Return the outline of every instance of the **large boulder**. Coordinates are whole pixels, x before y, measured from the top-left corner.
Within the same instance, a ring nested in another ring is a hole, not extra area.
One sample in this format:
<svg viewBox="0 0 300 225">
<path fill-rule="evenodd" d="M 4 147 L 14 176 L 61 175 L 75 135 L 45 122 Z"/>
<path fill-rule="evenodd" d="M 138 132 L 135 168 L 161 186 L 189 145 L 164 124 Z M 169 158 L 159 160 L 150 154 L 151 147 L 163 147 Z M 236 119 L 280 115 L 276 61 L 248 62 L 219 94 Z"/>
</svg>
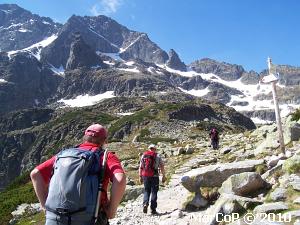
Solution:
<svg viewBox="0 0 300 225">
<path fill-rule="evenodd" d="M 143 193 L 144 187 L 143 185 L 133 186 L 131 186 L 127 185 L 126 188 L 125 193 L 123 197 L 123 201 L 126 201 L 135 199 L 140 195 Z"/>
<path fill-rule="evenodd" d="M 259 190 L 266 188 L 268 186 L 266 181 L 264 181 L 258 173 L 252 172 L 244 172 L 246 173 L 235 174 L 231 176 L 223 183 L 221 188 L 219 190 L 220 193 L 226 193 L 230 194 L 231 193 L 240 196 L 247 196 L 251 195 Z"/>
<path fill-rule="evenodd" d="M 267 213 L 275 213 L 283 211 L 288 209 L 287 203 L 286 205 L 284 202 L 277 202 L 275 203 L 266 203 L 262 205 L 260 205 L 254 208 L 253 212 L 254 214 Z"/>
<path fill-rule="evenodd" d="M 294 124 L 294 125 L 290 127 L 291 137 L 291 141 L 298 141 L 300 138 L 300 124 L 298 123 Z"/>
<path fill-rule="evenodd" d="M 221 187 L 222 183 L 229 177 L 234 174 L 237 174 L 245 172 L 249 172 L 254 171 L 256 166 L 263 164 L 265 162 L 262 160 L 247 160 L 238 162 L 221 164 L 211 165 L 196 169 L 192 170 L 184 175 L 181 179 L 181 182 L 184 187 L 191 192 L 197 192 L 200 187 Z"/>
</svg>

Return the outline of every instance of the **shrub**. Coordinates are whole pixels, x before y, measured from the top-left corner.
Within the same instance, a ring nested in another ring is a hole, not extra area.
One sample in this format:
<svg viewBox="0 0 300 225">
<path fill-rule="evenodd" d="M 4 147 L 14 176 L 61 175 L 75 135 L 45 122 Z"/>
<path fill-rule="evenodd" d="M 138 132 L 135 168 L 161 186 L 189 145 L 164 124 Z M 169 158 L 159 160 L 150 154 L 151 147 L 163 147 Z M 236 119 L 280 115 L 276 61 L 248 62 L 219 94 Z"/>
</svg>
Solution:
<svg viewBox="0 0 300 225">
<path fill-rule="evenodd" d="M 293 113 L 292 116 L 292 121 L 296 121 L 300 120 L 300 108 L 296 110 L 297 111 Z"/>
</svg>

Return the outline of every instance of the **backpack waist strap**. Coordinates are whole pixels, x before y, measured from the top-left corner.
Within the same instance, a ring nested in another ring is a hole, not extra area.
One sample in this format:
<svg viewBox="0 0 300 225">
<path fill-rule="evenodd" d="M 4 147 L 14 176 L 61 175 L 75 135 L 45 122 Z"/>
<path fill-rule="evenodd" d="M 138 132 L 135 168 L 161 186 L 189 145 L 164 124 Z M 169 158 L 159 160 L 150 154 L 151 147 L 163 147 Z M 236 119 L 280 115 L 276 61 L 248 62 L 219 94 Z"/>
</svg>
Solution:
<svg viewBox="0 0 300 225">
<path fill-rule="evenodd" d="M 59 208 L 54 209 L 47 207 L 46 206 L 46 210 L 60 216 L 64 216 L 68 217 L 68 225 L 71 225 L 71 217 L 72 215 L 86 210 L 86 207 L 80 208 L 78 210 L 72 211 L 67 210 L 69 209 Z"/>
</svg>

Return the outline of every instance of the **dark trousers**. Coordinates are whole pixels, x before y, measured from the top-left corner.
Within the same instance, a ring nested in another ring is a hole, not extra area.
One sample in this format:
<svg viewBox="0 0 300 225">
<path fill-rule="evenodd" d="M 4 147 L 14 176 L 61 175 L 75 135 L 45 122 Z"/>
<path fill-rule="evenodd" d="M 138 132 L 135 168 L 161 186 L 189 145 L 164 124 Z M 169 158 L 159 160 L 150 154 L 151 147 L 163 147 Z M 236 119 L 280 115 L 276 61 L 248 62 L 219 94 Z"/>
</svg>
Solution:
<svg viewBox="0 0 300 225">
<path fill-rule="evenodd" d="M 159 188 L 159 177 L 143 177 L 144 189 L 144 194 L 143 205 L 149 205 L 149 199 L 151 194 L 151 204 L 150 206 L 151 210 L 156 210 L 157 206 L 157 195 Z"/>
<path fill-rule="evenodd" d="M 219 141 L 217 140 L 213 139 L 211 140 L 211 144 L 213 148 L 214 149 L 218 149 L 219 145 L 218 147 L 219 143 Z"/>
</svg>

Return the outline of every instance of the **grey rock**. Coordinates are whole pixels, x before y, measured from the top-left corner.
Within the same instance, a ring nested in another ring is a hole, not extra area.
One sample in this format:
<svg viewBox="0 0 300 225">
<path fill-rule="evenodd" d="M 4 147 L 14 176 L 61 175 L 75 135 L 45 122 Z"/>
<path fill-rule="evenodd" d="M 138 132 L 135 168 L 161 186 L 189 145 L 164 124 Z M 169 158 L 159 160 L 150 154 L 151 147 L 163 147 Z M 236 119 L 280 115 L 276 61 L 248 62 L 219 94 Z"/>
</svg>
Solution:
<svg viewBox="0 0 300 225">
<path fill-rule="evenodd" d="M 287 210 L 288 208 L 287 204 L 286 204 L 283 202 L 277 202 L 275 203 L 266 203 L 262 205 L 255 207 L 253 211 L 255 214 L 264 213 L 273 213 L 280 212 L 284 210 Z"/>
<path fill-rule="evenodd" d="M 133 39 L 128 40 L 123 44 L 123 48 L 127 49 L 126 50 L 120 53 L 120 57 L 125 60 L 129 60 L 137 58 L 142 60 L 146 62 L 151 62 L 160 64 L 164 64 L 168 59 L 169 58 L 167 53 L 160 48 L 148 38 L 147 34 L 143 33 L 139 33 L 138 36 Z M 126 42 L 127 46 L 124 46 Z"/>
<path fill-rule="evenodd" d="M 48 99 L 56 93 L 58 86 L 62 79 L 61 77 L 53 73 L 48 67 L 41 64 L 35 57 L 28 53 L 19 53 L 12 56 L 11 60 L 8 62 L 0 62 L 1 73 L 5 76 L 2 78 L 9 82 L 0 84 L 0 114 L 3 114 L 12 111 L 26 108 L 39 107 L 46 105 L 48 103 Z"/>
<path fill-rule="evenodd" d="M 298 141 L 300 138 L 300 124 L 298 123 L 294 124 L 290 129 L 291 135 L 291 141 Z"/>
<path fill-rule="evenodd" d="M 54 34 L 58 32 L 62 25 L 58 23 L 53 22 L 53 20 L 47 17 L 41 17 L 30 12 L 22 8 L 15 4 L 0 4 L 0 47 L 1 51 L 9 51 L 23 49 L 43 40 L 44 38 L 49 37 Z"/>
<path fill-rule="evenodd" d="M 218 62 L 214 60 L 206 58 L 203 59 L 192 62 L 189 66 L 190 68 L 199 73 L 213 73 L 217 75 L 221 78 L 228 81 L 232 80 L 236 80 L 240 78 L 244 72 L 243 66 L 235 65 L 223 62 Z"/>
<path fill-rule="evenodd" d="M 245 72 L 242 74 L 241 81 L 243 84 L 249 84 L 251 85 L 256 84 L 258 83 L 260 78 L 258 73 L 252 70 L 248 72 Z"/>
<path fill-rule="evenodd" d="M 291 183 L 291 185 L 292 186 L 294 190 L 299 191 L 300 191 L 300 182 L 295 182 Z"/>
<path fill-rule="evenodd" d="M 287 86 L 298 85 L 300 84 L 300 80 L 299 76 L 300 72 L 300 68 L 298 67 L 291 66 L 287 65 L 276 65 L 276 73 L 277 71 L 280 75 L 279 83 Z M 260 73 L 260 75 L 261 77 L 267 74 L 269 73 L 267 72 L 269 71 L 265 70 Z"/>
<path fill-rule="evenodd" d="M 167 62 L 166 63 L 167 66 L 171 68 L 176 70 L 185 71 L 187 70 L 186 66 L 180 59 L 178 55 L 175 51 L 174 49 L 171 49 L 169 53 L 169 58 Z"/>
<path fill-rule="evenodd" d="M 231 176 L 224 182 L 219 190 L 220 193 L 226 193 L 230 194 L 231 193 L 240 196 L 247 196 L 252 195 L 259 190 L 266 188 L 268 186 L 267 184 L 261 177 L 258 173 L 252 172 L 245 172 L 243 173 L 235 174 Z"/>
<path fill-rule="evenodd" d="M 179 147 L 177 150 L 177 155 L 181 155 L 185 153 L 185 149 L 183 147 Z"/>
<path fill-rule="evenodd" d="M 274 110 L 269 110 L 269 109 L 267 110 L 260 110 L 248 111 L 244 111 L 242 112 L 244 115 L 249 117 L 252 118 L 252 117 L 257 118 L 268 121 L 276 121 L 275 113 Z"/>
<path fill-rule="evenodd" d="M 126 201 L 135 199 L 143 193 L 144 187 L 143 185 L 138 185 L 140 186 L 126 186 L 125 193 L 123 197 L 123 200 Z"/>
<path fill-rule="evenodd" d="M 300 204 L 300 197 L 296 198 L 293 202 L 295 204 Z"/>
<path fill-rule="evenodd" d="M 300 210 L 293 210 L 291 211 L 286 212 L 282 215 L 285 216 L 287 216 L 287 218 L 293 218 L 291 219 L 298 218 L 300 219 Z"/>
<path fill-rule="evenodd" d="M 191 192 L 195 192 L 199 190 L 200 187 L 221 187 L 222 183 L 229 177 L 234 174 L 237 174 L 245 172 L 250 172 L 255 170 L 255 166 L 263 164 L 263 160 L 249 160 L 243 161 L 238 162 L 221 164 L 211 165 L 196 169 L 192 170 L 184 175 L 181 179 L 181 182 L 184 187 Z"/>
<path fill-rule="evenodd" d="M 80 34 L 79 33 L 74 35 L 74 40 L 71 44 L 70 50 L 70 54 L 68 60 L 67 59 L 66 69 L 70 70 L 75 69 L 81 67 L 91 68 L 93 66 L 99 68 L 106 68 L 107 66 L 102 62 L 100 57 L 91 49 L 91 47 L 86 44 Z"/>
<path fill-rule="evenodd" d="M 188 144 L 185 148 L 186 155 L 187 154 L 193 154 L 194 152 L 194 148 Z"/>
<path fill-rule="evenodd" d="M 198 194 L 197 192 L 191 202 L 188 203 L 189 206 L 192 206 L 196 208 L 203 208 L 207 206 L 208 205 L 208 201 L 198 192 Z"/>
<path fill-rule="evenodd" d="M 232 151 L 232 148 L 230 147 L 225 147 L 221 149 L 220 152 L 222 154 L 226 154 Z"/>
<path fill-rule="evenodd" d="M 275 201 L 285 200 L 287 197 L 287 190 L 283 188 L 277 188 L 270 194 L 270 198 Z"/>
</svg>

